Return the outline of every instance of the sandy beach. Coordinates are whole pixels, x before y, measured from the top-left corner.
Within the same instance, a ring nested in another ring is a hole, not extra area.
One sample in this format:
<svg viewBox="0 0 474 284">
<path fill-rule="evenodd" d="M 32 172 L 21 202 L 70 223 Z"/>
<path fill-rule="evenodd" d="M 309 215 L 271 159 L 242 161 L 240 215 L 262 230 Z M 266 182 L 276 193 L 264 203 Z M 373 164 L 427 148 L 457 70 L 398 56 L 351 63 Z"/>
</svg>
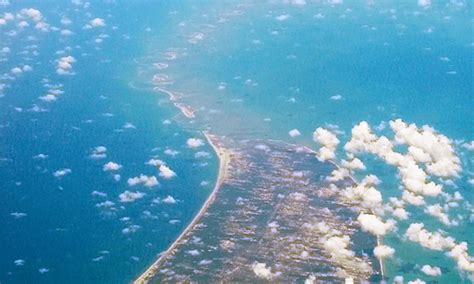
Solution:
<svg viewBox="0 0 474 284">
<path fill-rule="evenodd" d="M 133 284 L 139 284 L 148 283 L 149 280 L 153 278 L 160 266 L 169 256 L 173 254 L 178 245 L 183 241 L 187 234 L 191 232 L 198 222 L 200 221 L 204 214 L 215 199 L 218 191 L 229 174 L 229 165 L 232 155 L 231 151 L 219 145 L 217 137 L 206 132 L 203 132 L 208 142 L 212 147 L 217 155 L 219 160 L 219 170 L 216 184 L 208 198 L 194 218 L 167 250 L 163 252 L 157 260 L 144 272 L 140 276 L 134 280 Z"/>
</svg>

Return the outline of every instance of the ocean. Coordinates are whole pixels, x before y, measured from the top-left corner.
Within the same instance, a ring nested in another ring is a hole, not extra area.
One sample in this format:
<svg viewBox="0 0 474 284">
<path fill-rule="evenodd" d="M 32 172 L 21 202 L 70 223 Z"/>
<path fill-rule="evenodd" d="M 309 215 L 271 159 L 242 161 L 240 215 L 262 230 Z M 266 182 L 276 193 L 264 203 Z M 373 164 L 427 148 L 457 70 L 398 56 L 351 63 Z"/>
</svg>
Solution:
<svg viewBox="0 0 474 284">
<path fill-rule="evenodd" d="M 459 192 L 464 198 L 449 214 L 460 222 L 449 226 L 426 214 L 423 207 L 407 206 L 411 219 L 398 221 L 396 230 L 385 236 L 384 243 L 396 249 L 394 256 L 385 261 L 385 275 L 389 282 L 401 274 L 406 281 L 417 279 L 447 283 L 469 283 L 468 274 L 459 271 L 456 262 L 443 251 L 429 250 L 407 239 L 405 232 L 411 222 L 423 222 L 430 231 L 441 229 L 458 241 L 467 241 L 469 255 L 473 255 L 473 152 L 468 146 L 474 138 L 472 3 L 468 1 L 187 1 L 155 1 L 47 2 L 10 0 L 8 5 L 0 6 L 0 18 L 7 19 L 0 27 L 0 188 L 3 193 L 0 204 L 0 283 L 128 283 L 144 271 L 176 238 L 199 210 L 213 189 L 218 173 L 218 158 L 203 136 L 203 131 L 235 140 L 256 139 L 276 140 L 318 149 L 311 135 L 317 127 L 331 128 L 342 142 L 336 153 L 339 159 L 344 158 L 343 144 L 350 139 L 351 128 L 361 121 L 367 121 L 378 135 L 394 136 L 387 122 L 397 118 L 419 125 L 429 125 L 452 140 L 463 169 L 459 176 L 448 181 L 433 180 L 443 184 L 445 193 Z M 396 169 L 369 155 L 361 155 L 367 170 L 354 174 L 359 179 L 372 172 L 382 181 L 378 187 L 386 203 L 390 197 L 401 197 L 400 178 Z M 435 278 L 420 271 L 425 263 L 441 267 L 442 275 Z M 176 175 L 161 175 L 156 166 L 165 163 Z M 158 87 L 174 93 L 179 98 L 175 103 Z M 116 163 L 115 169 L 103 170 L 107 162 Z M 55 96 L 54 102 L 42 97 L 50 93 Z M 184 116 L 179 108 L 195 112 Z M 295 128 L 301 135 L 288 135 Z M 24 11 L 27 7 L 41 12 Z M 432 203 L 443 202 L 433 197 Z"/>
</svg>

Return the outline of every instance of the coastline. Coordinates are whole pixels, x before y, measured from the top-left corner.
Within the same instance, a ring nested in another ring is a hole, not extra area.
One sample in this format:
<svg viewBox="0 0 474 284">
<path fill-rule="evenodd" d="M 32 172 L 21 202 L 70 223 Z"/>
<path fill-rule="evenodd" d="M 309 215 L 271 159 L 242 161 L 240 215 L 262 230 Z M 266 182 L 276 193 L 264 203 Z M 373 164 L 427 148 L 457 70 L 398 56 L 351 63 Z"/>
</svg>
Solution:
<svg viewBox="0 0 474 284">
<path fill-rule="evenodd" d="M 153 278 L 160 266 L 169 256 L 173 254 L 175 250 L 188 233 L 190 233 L 203 216 L 216 197 L 217 193 L 225 180 L 228 176 L 229 172 L 229 165 L 232 155 L 231 151 L 218 145 L 217 144 L 217 138 L 207 132 L 203 132 L 208 142 L 214 150 L 218 157 L 219 162 L 218 175 L 215 186 L 208 198 L 196 215 L 190 223 L 169 247 L 166 251 L 162 252 L 159 258 L 154 262 L 137 278 L 132 282 L 135 284 L 141 284 L 148 283 Z"/>
</svg>

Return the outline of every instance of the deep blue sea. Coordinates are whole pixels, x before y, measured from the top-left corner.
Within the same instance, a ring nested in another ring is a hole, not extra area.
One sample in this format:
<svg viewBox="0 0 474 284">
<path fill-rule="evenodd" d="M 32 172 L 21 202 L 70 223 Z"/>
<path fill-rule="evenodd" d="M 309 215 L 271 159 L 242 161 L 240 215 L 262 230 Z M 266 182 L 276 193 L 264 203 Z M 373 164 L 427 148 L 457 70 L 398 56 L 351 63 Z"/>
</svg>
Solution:
<svg viewBox="0 0 474 284">
<path fill-rule="evenodd" d="M 398 229 L 386 236 L 385 242 L 396 250 L 394 257 L 386 261 L 386 274 L 390 282 L 399 274 L 406 280 L 420 279 L 437 283 L 469 283 L 468 274 L 459 271 L 455 262 L 443 252 L 428 250 L 406 239 L 404 233 L 411 222 L 423 222 L 429 230 L 441 229 L 458 241 L 468 241 L 470 256 L 474 255 L 474 155 L 469 143 L 474 140 L 473 9 L 471 1 L 379 1 L 291 0 L 245 1 L 18 1 L 0 1 L 0 283 L 128 283 L 143 271 L 185 228 L 211 192 L 217 176 L 218 159 L 208 143 L 193 148 L 187 143 L 190 138 L 205 140 L 201 131 L 207 130 L 217 135 L 238 138 L 276 139 L 318 148 L 312 137 L 313 130 L 320 126 L 338 130 L 340 141 L 349 141 L 352 126 L 365 119 L 380 134 L 391 136 L 387 121 L 397 118 L 419 125 L 429 125 L 452 140 L 463 167 L 461 175 L 444 184 L 444 192 L 460 192 L 464 200 L 451 214 L 462 220 L 458 226 L 447 226 L 423 212 L 423 208 L 409 207 L 411 219 L 398 222 Z M 395 169 L 367 155 L 365 174 L 374 173 L 383 181 L 379 187 L 384 199 L 401 195 L 399 178 Z M 182 93 L 181 101 L 195 111 L 195 118 L 186 118 L 164 93 L 154 90 L 156 74 L 167 81 L 165 89 Z M 439 266 L 443 273 L 438 277 L 426 276 L 419 268 L 426 264 Z M 169 178 L 161 176 L 154 163 L 164 163 L 177 174 Z M 134 185 L 132 178 L 141 176 L 149 182 Z M 292 138 L 287 132 L 297 128 L 302 135 Z M 116 170 L 103 170 L 108 161 L 115 163 Z"/>
</svg>

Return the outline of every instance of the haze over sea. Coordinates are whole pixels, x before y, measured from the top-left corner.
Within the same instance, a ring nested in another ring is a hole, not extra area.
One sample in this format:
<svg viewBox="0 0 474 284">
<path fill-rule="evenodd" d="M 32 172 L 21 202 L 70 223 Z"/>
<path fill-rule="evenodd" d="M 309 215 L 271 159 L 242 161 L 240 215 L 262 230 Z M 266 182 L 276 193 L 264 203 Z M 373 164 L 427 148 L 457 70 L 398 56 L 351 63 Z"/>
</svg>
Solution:
<svg viewBox="0 0 474 284">
<path fill-rule="evenodd" d="M 459 0 L 441 1 L 417 0 L 395 1 L 297 0 L 242 1 L 9 1 L 0 3 L 0 249 L 0 283 L 129 283 L 170 245 L 196 214 L 211 192 L 217 178 L 218 158 L 203 136 L 202 131 L 235 139 L 270 139 L 319 148 L 313 139 L 313 130 L 322 126 L 337 134 L 341 144 L 336 151 L 338 159 L 346 158 L 343 146 L 351 137 L 351 128 L 365 120 L 378 135 L 394 136 L 388 121 L 398 118 L 418 126 L 428 125 L 450 138 L 463 170 L 456 177 L 431 179 L 443 186 L 443 192 L 459 196 L 446 212 L 451 223 L 425 213 L 427 207 L 406 205 L 408 220 L 397 220 L 396 229 L 384 236 L 384 243 L 395 249 L 394 256 L 385 260 L 385 273 L 389 282 L 401 274 L 406 281 L 417 279 L 442 283 L 470 283 L 469 272 L 462 271 L 454 259 L 441 250 L 430 250 L 406 238 L 405 233 L 411 223 L 422 222 L 429 231 L 443 230 L 458 242 L 467 241 L 469 255 L 474 255 L 473 204 L 474 171 L 473 26 L 472 2 Z M 372 172 L 382 181 L 377 187 L 387 204 L 390 197 L 401 197 L 403 186 L 396 168 L 369 154 L 361 154 L 367 170 L 354 173 L 359 180 Z M 442 275 L 434 277 L 421 272 L 422 265 L 440 266 Z M 447 196 L 426 198 L 431 204 L 446 202 Z M 163 89 L 178 94 L 179 103 L 174 102 Z M 186 116 L 186 110 L 195 112 Z"/>
</svg>

